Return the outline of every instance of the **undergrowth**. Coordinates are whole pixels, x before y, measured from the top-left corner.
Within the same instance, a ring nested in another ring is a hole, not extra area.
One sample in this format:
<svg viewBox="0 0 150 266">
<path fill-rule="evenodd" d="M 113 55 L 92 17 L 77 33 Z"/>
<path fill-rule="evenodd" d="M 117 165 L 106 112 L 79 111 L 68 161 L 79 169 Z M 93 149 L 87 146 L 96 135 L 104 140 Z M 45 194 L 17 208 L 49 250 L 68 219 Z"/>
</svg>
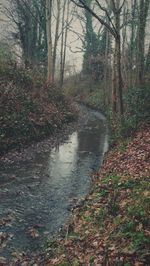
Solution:
<svg viewBox="0 0 150 266">
<path fill-rule="evenodd" d="M 148 85 L 140 88 L 137 87 L 131 88 L 124 94 L 124 114 L 121 120 L 116 119 L 116 121 L 110 114 L 110 119 L 113 131 L 111 132 L 113 133 L 112 137 L 115 139 L 124 139 L 133 135 L 139 127 L 140 123 L 145 122 L 149 120 L 150 114 L 150 100 L 149 102 L 150 96 L 150 90 Z"/>
<path fill-rule="evenodd" d="M 75 118 L 75 113 L 72 108 L 70 102 L 65 98 L 60 89 L 54 86 L 44 83 L 45 78 L 40 73 L 34 72 L 30 70 L 26 70 L 22 68 L 18 68 L 15 64 L 0 64 L 0 134 L 0 141 L 1 145 L 0 147 L 1 153 L 5 152 L 11 148 L 22 145 L 28 142 L 35 140 L 40 140 L 45 137 L 53 133 L 56 129 L 61 128 L 64 123 L 71 121 Z"/>
<path fill-rule="evenodd" d="M 67 82 L 65 89 L 65 93 L 70 95 L 80 102 L 81 102 L 91 107 L 104 113 L 107 118 L 109 122 L 111 134 L 110 142 L 113 143 L 119 140 L 122 140 L 133 135 L 134 132 L 138 129 L 139 125 L 142 121 L 146 121 L 150 116 L 150 93 L 149 84 L 144 85 L 140 87 L 137 86 L 129 88 L 125 91 L 123 91 L 123 97 L 124 113 L 121 119 L 118 119 L 118 116 L 114 117 L 111 107 L 111 86 L 112 86 L 111 82 L 107 81 L 107 85 L 104 81 L 94 81 L 89 77 L 83 77 L 78 75 Z"/>
</svg>

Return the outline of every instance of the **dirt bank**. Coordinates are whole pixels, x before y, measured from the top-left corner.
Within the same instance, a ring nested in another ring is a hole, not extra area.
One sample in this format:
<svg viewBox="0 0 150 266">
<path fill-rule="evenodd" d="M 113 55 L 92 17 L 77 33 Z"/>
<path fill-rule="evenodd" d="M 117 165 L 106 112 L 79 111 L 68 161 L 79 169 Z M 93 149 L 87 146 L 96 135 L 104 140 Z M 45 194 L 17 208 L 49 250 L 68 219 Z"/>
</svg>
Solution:
<svg viewBox="0 0 150 266">
<path fill-rule="evenodd" d="M 60 239 L 56 242 L 50 244 L 48 253 L 53 257 L 48 259 L 46 265 L 109 265 L 150 265 L 150 225 L 149 221 L 150 209 L 150 187 L 149 183 L 150 173 L 150 124 L 142 125 L 138 132 L 129 140 L 120 143 L 109 152 L 100 172 L 93 176 L 95 183 L 92 193 L 88 197 L 83 207 L 75 210 L 72 223 L 66 227 L 66 234 L 65 238 Z"/>
</svg>

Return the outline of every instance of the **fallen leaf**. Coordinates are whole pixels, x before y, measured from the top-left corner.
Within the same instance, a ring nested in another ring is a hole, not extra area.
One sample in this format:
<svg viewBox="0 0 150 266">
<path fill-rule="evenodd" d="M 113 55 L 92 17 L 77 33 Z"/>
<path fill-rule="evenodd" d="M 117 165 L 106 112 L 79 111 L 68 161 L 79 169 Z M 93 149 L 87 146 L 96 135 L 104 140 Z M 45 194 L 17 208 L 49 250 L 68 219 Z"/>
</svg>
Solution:
<svg viewBox="0 0 150 266">
<path fill-rule="evenodd" d="M 39 232 L 34 228 L 33 228 L 29 230 L 29 233 L 32 238 L 38 238 L 39 236 Z"/>
<path fill-rule="evenodd" d="M 1 257 L 0 258 L 0 265 L 2 266 L 6 265 L 7 260 L 5 259 L 7 258 Z"/>
</svg>

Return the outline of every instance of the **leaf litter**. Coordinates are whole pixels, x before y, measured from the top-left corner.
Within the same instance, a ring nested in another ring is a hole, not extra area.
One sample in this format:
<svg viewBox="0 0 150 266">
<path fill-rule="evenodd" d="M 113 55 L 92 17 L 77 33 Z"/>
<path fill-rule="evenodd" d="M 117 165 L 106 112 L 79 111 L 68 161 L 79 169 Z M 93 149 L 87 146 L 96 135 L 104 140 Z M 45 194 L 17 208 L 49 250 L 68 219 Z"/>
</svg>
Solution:
<svg viewBox="0 0 150 266">
<path fill-rule="evenodd" d="M 47 259 L 46 266 L 55 265 L 85 265 L 89 266 L 106 265 L 133 265 L 137 266 L 146 265 L 150 265 L 150 186 L 149 182 L 150 174 L 150 124 L 142 125 L 138 132 L 129 140 L 124 143 L 119 143 L 109 151 L 100 171 L 92 176 L 94 183 L 91 193 L 85 200 L 84 205 L 73 210 L 73 218 L 70 224 L 66 225 L 64 229 L 64 236 L 62 236 L 54 242 L 50 242 L 47 251 Z M 125 147 L 122 149 L 122 144 Z"/>
</svg>

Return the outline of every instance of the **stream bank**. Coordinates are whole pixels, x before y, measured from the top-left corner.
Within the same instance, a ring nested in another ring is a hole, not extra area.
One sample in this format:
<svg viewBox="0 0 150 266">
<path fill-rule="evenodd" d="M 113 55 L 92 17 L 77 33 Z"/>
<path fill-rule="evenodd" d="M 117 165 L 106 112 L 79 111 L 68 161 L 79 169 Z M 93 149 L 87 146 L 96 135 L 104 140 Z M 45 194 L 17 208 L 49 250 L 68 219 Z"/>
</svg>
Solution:
<svg viewBox="0 0 150 266">
<path fill-rule="evenodd" d="M 47 261 L 46 266 L 58 265 L 57 266 L 63 265 L 67 266 L 74 265 L 78 266 L 83 265 L 88 265 L 92 266 L 101 265 L 107 265 L 112 266 L 117 265 L 126 266 L 124 265 L 135 266 L 146 266 L 150 265 L 150 223 L 149 219 L 150 211 L 150 147 L 150 123 L 143 123 L 133 137 L 123 141 L 109 151 L 100 171 L 93 176 L 94 183 L 92 191 L 85 201 L 83 206 L 74 210 L 72 222 L 66 228 L 65 237 L 61 238 L 56 241 L 50 243 L 47 252 Z"/>
<path fill-rule="evenodd" d="M 17 64 L 12 64 L 8 63 L 0 64 L 0 156 L 13 149 L 21 148 L 34 142 L 38 142 L 54 134 L 63 127 L 63 125 L 73 121 L 76 119 L 76 111 L 71 101 L 67 99 L 60 88 L 46 82 L 43 74 L 22 67 L 17 66 Z"/>
</svg>

